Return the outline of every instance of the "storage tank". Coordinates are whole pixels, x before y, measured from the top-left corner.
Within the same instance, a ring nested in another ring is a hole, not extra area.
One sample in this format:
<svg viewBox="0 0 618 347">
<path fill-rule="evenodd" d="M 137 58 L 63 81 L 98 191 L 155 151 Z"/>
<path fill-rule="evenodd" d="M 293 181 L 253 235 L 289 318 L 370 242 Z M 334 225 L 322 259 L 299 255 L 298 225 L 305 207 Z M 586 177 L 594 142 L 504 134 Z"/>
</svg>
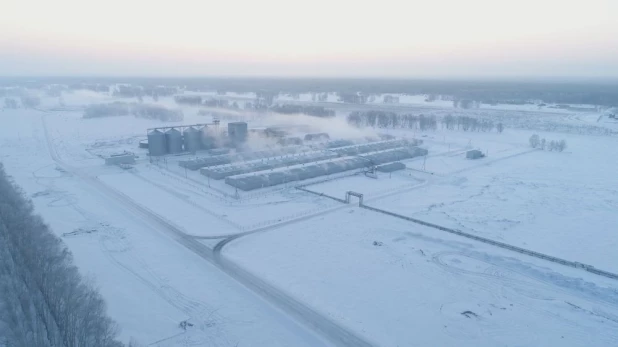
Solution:
<svg viewBox="0 0 618 347">
<path fill-rule="evenodd" d="M 236 146 L 245 142 L 246 142 L 248 134 L 248 127 L 246 122 L 232 122 L 228 124 L 228 137 L 234 146 Z"/>
<path fill-rule="evenodd" d="M 185 151 L 191 152 L 195 152 L 201 148 L 201 131 L 193 127 L 188 127 L 190 128 L 185 129 L 183 133 L 184 147 Z"/>
<path fill-rule="evenodd" d="M 152 156 L 161 156 L 167 154 L 166 137 L 164 133 L 158 130 L 154 130 L 147 133 L 149 154 Z"/>
<path fill-rule="evenodd" d="M 169 154 L 174 154 L 179 153 L 183 151 L 183 138 L 181 132 L 177 129 L 173 128 L 168 130 L 165 134 L 166 142 L 167 146 L 167 150 Z"/>
<path fill-rule="evenodd" d="M 201 148 L 204 149 L 211 149 L 217 147 L 216 144 L 217 143 L 214 130 L 211 128 L 206 127 L 202 127 L 199 131 L 200 136 Z"/>
</svg>

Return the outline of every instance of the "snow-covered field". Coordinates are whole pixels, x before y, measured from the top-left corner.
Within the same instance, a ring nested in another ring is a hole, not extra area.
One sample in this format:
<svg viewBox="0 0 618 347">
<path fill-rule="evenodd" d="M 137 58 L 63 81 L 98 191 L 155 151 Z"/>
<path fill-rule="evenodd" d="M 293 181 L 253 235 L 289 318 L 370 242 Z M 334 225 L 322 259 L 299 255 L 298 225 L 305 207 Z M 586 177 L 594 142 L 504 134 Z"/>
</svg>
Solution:
<svg viewBox="0 0 618 347">
<path fill-rule="evenodd" d="M 230 243 L 224 251 L 225 256 L 310 304 L 329 316 L 387 346 L 608 346 L 618 344 L 618 294 L 615 283 L 573 270 L 468 241 L 431 229 L 358 208 L 350 208 L 267 232 L 250 235 Z"/>
<path fill-rule="evenodd" d="M 129 116 L 82 120 L 80 108 L 91 103 L 117 101 L 111 96 L 88 92 L 67 94 L 63 111 L 57 110 L 58 99 L 44 97 L 41 110 L 1 110 L 0 115 L 0 160 L 55 232 L 64 238 L 82 272 L 92 277 L 106 299 L 110 315 L 122 326 L 121 339 L 136 338 L 141 344 L 160 346 L 316 346 L 320 345 L 441 346 L 618 346 L 618 281 L 504 250 L 319 196 L 323 194 L 343 199 L 347 191 L 363 193 L 367 205 L 618 273 L 618 213 L 618 149 L 616 137 L 591 135 L 617 130 L 618 125 L 600 113 L 559 110 L 548 112 L 528 108 L 494 109 L 488 114 L 526 129 L 507 128 L 502 134 L 438 130 L 426 132 L 380 129 L 395 136 L 422 139 L 430 155 L 403 161 L 408 169 L 372 178 L 351 172 L 324 179 L 297 182 L 316 194 L 295 189 L 296 183 L 239 194 L 224 183 L 178 167 L 180 157 L 152 163 L 137 146 L 149 127 L 210 122 L 210 117 L 199 116 L 196 109 L 184 108 L 185 121 L 171 124 Z M 336 120 L 318 120 L 311 126 L 321 130 L 331 125 L 336 136 L 376 134 L 372 131 L 346 128 L 344 113 L 338 108 Z M 568 147 L 563 153 L 531 149 L 527 140 L 534 132 L 550 140 L 566 139 Z M 105 166 L 100 157 L 127 150 L 140 156 L 131 170 Z M 454 112 L 450 101 L 424 102 L 424 96 L 400 96 L 400 102 L 410 109 L 432 105 L 437 114 Z M 263 282 L 251 281 L 218 263 L 219 256 L 239 266 Z M 294 123 L 289 118 L 255 119 L 255 127 Z M 477 160 L 464 159 L 467 149 L 480 149 L 488 156 Z M 297 97 L 280 97 L 279 101 L 313 102 L 310 93 Z M 230 99 L 254 99 L 255 94 L 227 94 Z M 177 324 L 186 318 L 195 326 L 185 332 Z M 298 313 L 315 311 L 311 319 L 298 318 Z M 460 111 L 469 116 L 486 112 L 481 110 Z M 337 102 L 335 93 L 328 94 L 327 103 Z M 159 103 L 172 106 L 172 98 L 162 98 Z"/>
</svg>

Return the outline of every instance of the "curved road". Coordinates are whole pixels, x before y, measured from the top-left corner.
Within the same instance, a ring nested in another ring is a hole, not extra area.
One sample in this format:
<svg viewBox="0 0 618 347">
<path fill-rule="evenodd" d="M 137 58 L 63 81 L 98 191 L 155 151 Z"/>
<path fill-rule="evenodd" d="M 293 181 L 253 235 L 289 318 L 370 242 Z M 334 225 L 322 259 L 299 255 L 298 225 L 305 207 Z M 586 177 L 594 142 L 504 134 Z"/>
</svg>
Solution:
<svg viewBox="0 0 618 347">
<path fill-rule="evenodd" d="M 48 148 L 51 157 L 57 165 L 81 179 L 104 195 L 114 200 L 137 217 L 155 224 L 175 240 L 204 259 L 214 264 L 230 276 L 306 326 L 310 328 L 330 342 L 338 346 L 363 347 L 377 346 L 377 344 L 369 341 L 317 312 L 301 302 L 293 298 L 251 273 L 241 268 L 232 262 L 222 257 L 220 251 L 224 245 L 243 234 L 223 240 L 212 250 L 194 238 L 186 234 L 156 214 L 140 205 L 122 193 L 106 185 L 95 177 L 89 175 L 63 162 L 58 155 L 54 146 L 43 115 L 41 119 Z"/>
</svg>

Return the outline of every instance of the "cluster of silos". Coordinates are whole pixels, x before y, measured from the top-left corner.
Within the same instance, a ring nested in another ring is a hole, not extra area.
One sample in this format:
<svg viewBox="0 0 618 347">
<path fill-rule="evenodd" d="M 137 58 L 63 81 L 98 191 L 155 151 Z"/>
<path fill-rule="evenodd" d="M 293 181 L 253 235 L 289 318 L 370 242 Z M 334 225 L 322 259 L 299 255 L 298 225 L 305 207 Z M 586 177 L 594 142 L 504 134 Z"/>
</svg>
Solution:
<svg viewBox="0 0 618 347">
<path fill-rule="evenodd" d="M 214 137 L 209 134 L 205 126 L 190 126 L 181 131 L 177 128 L 167 128 L 153 129 L 149 131 L 147 137 L 149 153 L 152 156 L 160 156 L 168 154 L 176 154 L 184 152 L 195 152 L 202 149 L 208 149 L 213 147 L 215 142 Z"/>
</svg>

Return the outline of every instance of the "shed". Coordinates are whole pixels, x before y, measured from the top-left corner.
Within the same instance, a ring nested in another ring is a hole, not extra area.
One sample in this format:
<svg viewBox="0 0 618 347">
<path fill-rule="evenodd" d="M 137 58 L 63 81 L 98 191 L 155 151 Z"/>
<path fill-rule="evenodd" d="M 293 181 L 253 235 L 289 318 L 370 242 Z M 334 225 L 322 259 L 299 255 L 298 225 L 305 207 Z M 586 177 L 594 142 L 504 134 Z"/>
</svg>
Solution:
<svg viewBox="0 0 618 347">
<path fill-rule="evenodd" d="M 466 152 L 466 158 L 469 159 L 478 159 L 484 157 L 484 155 L 480 150 L 476 150 L 470 150 Z"/>
<path fill-rule="evenodd" d="M 376 167 L 376 170 L 380 172 L 388 173 L 396 171 L 405 169 L 406 165 L 400 162 L 395 162 L 391 163 L 382 165 Z"/>
<path fill-rule="evenodd" d="M 330 136 L 326 133 L 312 133 L 304 135 L 304 139 L 306 141 L 314 141 L 329 140 L 330 138 Z"/>
<path fill-rule="evenodd" d="M 105 164 L 108 165 L 135 164 L 135 157 L 133 154 L 129 153 L 125 153 L 121 154 L 115 155 L 108 156 L 110 157 L 105 158 Z"/>
</svg>

